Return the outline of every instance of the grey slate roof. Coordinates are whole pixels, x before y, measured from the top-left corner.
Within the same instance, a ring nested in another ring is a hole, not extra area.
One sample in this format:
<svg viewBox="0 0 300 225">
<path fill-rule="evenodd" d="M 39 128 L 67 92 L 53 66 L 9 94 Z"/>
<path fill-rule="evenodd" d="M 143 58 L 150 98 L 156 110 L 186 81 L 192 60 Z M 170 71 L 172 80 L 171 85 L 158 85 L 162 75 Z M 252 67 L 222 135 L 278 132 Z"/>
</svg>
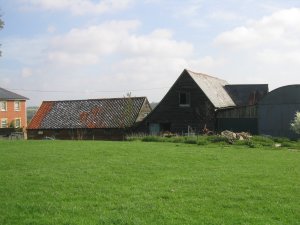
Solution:
<svg viewBox="0 0 300 225">
<path fill-rule="evenodd" d="M 211 102 L 216 108 L 222 108 L 236 106 L 236 105 L 230 96 L 224 88 L 228 83 L 224 80 L 218 79 L 218 78 L 207 75 L 201 73 L 197 73 L 187 70 L 186 70 L 188 73 L 197 84 L 202 90 Z"/>
<path fill-rule="evenodd" d="M 28 100 L 28 98 L 15 93 L 7 90 L 0 87 L 0 100 Z"/>
<path fill-rule="evenodd" d="M 100 99 L 79 100 L 61 101 L 47 101 L 43 102 L 40 108 L 32 120 L 27 129 L 67 129 L 90 128 L 120 128 L 131 127 L 136 121 L 140 111 L 145 101 L 147 101 L 146 97 L 134 97 L 130 98 L 122 98 Z"/>
</svg>

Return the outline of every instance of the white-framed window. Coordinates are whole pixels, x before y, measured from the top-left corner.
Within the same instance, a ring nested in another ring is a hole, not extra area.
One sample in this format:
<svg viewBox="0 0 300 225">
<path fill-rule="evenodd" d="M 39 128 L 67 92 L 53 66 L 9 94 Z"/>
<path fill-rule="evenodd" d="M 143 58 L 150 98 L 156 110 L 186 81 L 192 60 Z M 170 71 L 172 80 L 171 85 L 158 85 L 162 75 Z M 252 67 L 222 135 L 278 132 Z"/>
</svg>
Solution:
<svg viewBox="0 0 300 225">
<path fill-rule="evenodd" d="M 1 118 L 1 128 L 7 128 L 8 126 L 8 119 L 6 118 Z"/>
<path fill-rule="evenodd" d="M 0 101 L 0 111 L 7 111 L 7 102 L 5 101 Z"/>
<path fill-rule="evenodd" d="M 190 105 L 190 93 L 188 92 L 179 92 L 179 106 L 185 107 L 189 107 Z"/>
<path fill-rule="evenodd" d="M 16 118 L 15 121 L 15 128 L 20 128 L 21 126 L 21 118 Z"/>
<path fill-rule="evenodd" d="M 21 105 L 20 101 L 14 101 L 14 111 L 20 111 Z"/>
</svg>

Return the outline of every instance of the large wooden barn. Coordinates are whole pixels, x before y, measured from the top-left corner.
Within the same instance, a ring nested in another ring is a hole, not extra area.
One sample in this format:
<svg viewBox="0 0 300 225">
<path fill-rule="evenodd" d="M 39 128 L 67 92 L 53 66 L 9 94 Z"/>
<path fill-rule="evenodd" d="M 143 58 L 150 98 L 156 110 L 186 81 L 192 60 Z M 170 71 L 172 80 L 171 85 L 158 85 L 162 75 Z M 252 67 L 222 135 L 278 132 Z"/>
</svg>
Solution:
<svg viewBox="0 0 300 225">
<path fill-rule="evenodd" d="M 258 103 L 268 92 L 268 84 L 230 85 L 225 81 L 218 78 L 200 73 L 196 73 L 188 70 L 184 70 L 165 96 L 157 106 L 144 120 L 140 129 L 152 134 L 158 134 L 162 132 L 169 132 L 181 134 L 185 134 L 191 132 L 200 133 L 205 128 L 214 131 L 220 129 L 222 130 L 227 128 L 227 123 L 235 122 L 239 124 L 238 118 L 243 117 L 239 114 L 235 114 L 239 117 L 234 118 L 223 116 L 217 117 L 219 111 L 235 109 L 239 108 L 247 111 L 244 120 L 239 122 L 250 124 L 257 121 L 257 115 L 249 118 L 247 113 L 251 113 L 252 107 Z M 246 127 L 241 126 L 241 129 Z"/>
<path fill-rule="evenodd" d="M 92 99 L 86 100 L 50 101 L 44 101 L 28 126 L 27 131 L 28 135 L 28 139 L 43 139 L 47 138 L 64 139 L 99 139 L 122 140 L 127 133 L 132 131 L 135 126 L 144 119 L 144 117 L 152 110 L 146 97 L 131 97 L 129 98 Z"/>
</svg>

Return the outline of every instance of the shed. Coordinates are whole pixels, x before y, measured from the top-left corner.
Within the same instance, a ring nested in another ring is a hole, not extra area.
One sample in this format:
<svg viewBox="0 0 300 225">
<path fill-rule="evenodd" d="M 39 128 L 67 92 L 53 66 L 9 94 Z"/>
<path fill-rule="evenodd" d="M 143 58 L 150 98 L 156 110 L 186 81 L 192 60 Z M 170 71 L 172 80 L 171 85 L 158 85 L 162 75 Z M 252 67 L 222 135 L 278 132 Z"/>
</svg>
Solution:
<svg viewBox="0 0 300 225">
<path fill-rule="evenodd" d="M 152 110 L 146 97 L 131 97 L 129 98 L 92 99 L 84 100 L 50 101 L 44 101 L 30 123 L 27 130 L 29 139 L 43 139 L 49 137 L 59 139 L 101 139 L 118 140 L 123 139 L 125 135 L 129 132 Z"/>
<path fill-rule="evenodd" d="M 278 88 L 272 91 L 261 100 L 258 105 L 258 126 L 259 134 L 263 134 L 267 135 L 294 138 L 299 138 L 300 136 L 295 133 L 290 129 L 290 125 L 296 113 L 296 111 L 300 111 L 300 85 L 289 85 Z"/>
</svg>

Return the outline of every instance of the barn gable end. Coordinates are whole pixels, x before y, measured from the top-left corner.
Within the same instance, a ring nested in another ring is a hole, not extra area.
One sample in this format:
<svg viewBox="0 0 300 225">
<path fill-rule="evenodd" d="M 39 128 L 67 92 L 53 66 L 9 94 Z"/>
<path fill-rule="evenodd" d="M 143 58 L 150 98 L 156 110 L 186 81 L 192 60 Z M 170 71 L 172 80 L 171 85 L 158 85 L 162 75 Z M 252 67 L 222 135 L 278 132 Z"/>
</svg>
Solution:
<svg viewBox="0 0 300 225">
<path fill-rule="evenodd" d="M 158 105 L 149 115 L 144 121 L 144 124 L 149 133 L 156 134 L 167 131 L 169 132 L 181 134 L 191 132 L 200 132 L 205 127 L 213 130 L 215 125 L 215 112 L 218 107 L 227 107 L 236 105 L 224 89 L 224 86 L 227 82 L 211 76 L 196 73 L 186 70 L 185 69 L 162 100 Z"/>
</svg>

